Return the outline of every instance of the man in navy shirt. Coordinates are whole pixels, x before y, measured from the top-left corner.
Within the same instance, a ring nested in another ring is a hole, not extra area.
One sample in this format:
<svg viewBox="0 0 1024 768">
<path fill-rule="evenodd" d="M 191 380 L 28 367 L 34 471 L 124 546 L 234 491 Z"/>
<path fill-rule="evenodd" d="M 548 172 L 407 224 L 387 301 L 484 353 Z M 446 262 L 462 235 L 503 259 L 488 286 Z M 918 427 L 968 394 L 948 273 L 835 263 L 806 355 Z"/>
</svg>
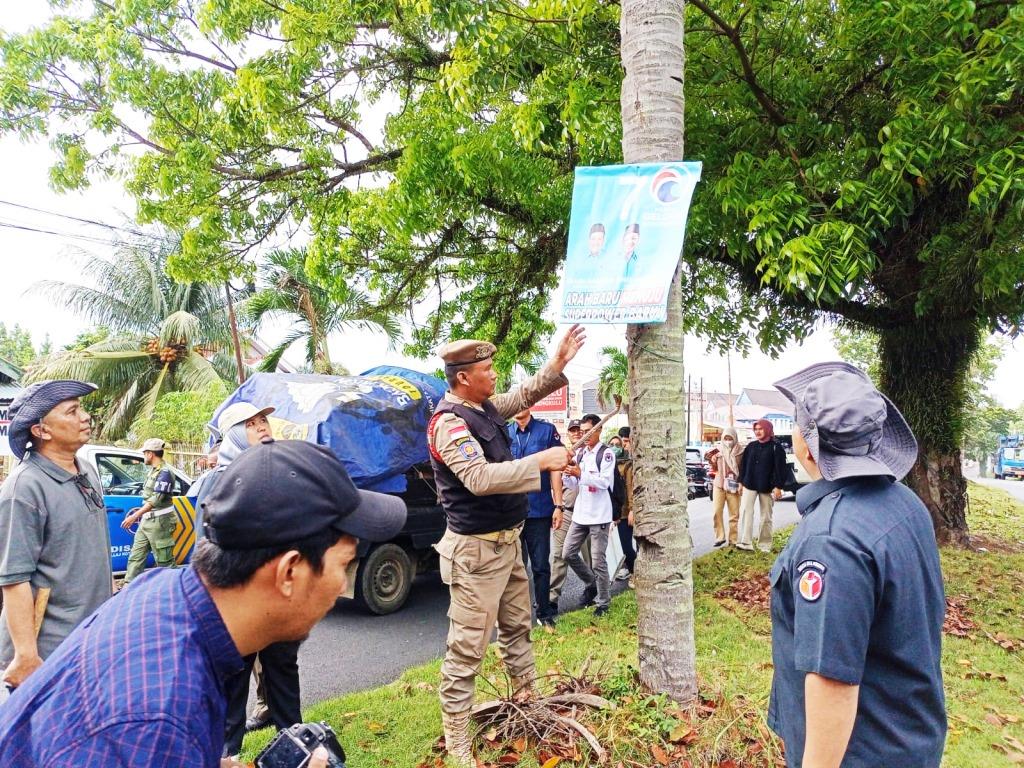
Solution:
<svg viewBox="0 0 1024 768">
<path fill-rule="evenodd" d="M 206 538 L 199 543 L 190 568 L 160 569 L 140 577 L 132 588 L 119 593 L 79 626 L 44 664 L 0 708 L 0 764 L 6 768 L 73 766 L 80 768 L 213 768 L 237 765 L 232 759 L 221 760 L 225 729 L 225 680 L 243 670 L 243 658 L 274 642 L 303 640 L 343 592 L 359 538 L 386 540 L 397 534 L 405 522 L 405 506 L 399 498 L 356 490 L 341 463 L 327 449 L 301 441 L 271 441 L 247 450 L 229 466 L 205 505 Z M 327 754 L 321 751 L 308 768 L 325 768 Z"/>
<path fill-rule="evenodd" d="M 550 600 L 550 578 L 551 531 L 561 526 L 563 512 L 561 471 L 540 472 L 541 489 L 527 494 L 529 506 L 528 516 L 520 535 L 524 557 L 529 559 L 529 566 L 532 573 L 536 619 L 541 626 L 554 626 L 558 606 Z M 561 437 L 552 423 L 532 417 L 528 408 L 515 415 L 507 426 L 513 458 L 517 459 L 549 449 L 562 446 Z"/>
<path fill-rule="evenodd" d="M 795 404 L 794 454 L 815 481 L 797 492 L 797 506 L 803 518 L 770 572 L 774 675 L 768 722 L 783 740 L 789 768 L 879 768 L 938 768 L 947 731 L 940 660 L 945 601 L 939 558 L 930 516 L 924 504 L 900 482 L 916 461 L 917 445 L 911 430 L 895 406 L 875 389 L 863 372 L 845 363 L 822 363 L 775 384 Z"/>
</svg>

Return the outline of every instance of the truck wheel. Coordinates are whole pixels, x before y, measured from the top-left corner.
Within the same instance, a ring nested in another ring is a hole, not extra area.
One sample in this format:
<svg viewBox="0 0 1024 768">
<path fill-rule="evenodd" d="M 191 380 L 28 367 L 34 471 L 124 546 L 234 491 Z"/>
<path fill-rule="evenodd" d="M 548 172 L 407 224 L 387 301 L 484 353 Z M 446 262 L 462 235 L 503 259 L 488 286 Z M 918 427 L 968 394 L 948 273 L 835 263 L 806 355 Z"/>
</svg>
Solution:
<svg viewBox="0 0 1024 768">
<path fill-rule="evenodd" d="M 399 610 L 408 598 L 415 575 L 412 560 L 403 548 L 393 543 L 385 543 L 371 550 L 361 561 L 357 573 L 356 600 L 371 612 L 377 615 L 385 615 Z"/>
</svg>

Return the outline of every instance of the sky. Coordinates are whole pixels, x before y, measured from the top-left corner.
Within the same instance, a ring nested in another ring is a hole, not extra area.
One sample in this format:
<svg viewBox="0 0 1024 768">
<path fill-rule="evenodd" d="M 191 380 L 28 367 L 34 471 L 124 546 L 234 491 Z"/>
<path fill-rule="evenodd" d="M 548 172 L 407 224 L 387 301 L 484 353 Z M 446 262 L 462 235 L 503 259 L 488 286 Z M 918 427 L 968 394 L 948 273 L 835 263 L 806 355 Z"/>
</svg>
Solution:
<svg viewBox="0 0 1024 768">
<path fill-rule="evenodd" d="M 109 253 L 108 238 L 110 231 L 64 218 L 69 216 L 120 225 L 134 213 L 134 205 L 116 181 L 99 183 L 79 193 L 57 194 L 50 189 L 47 175 L 53 156 L 46 142 L 25 144 L 12 137 L 0 138 L 0 321 L 9 327 L 16 323 L 28 329 L 37 345 L 48 334 L 55 347 L 66 344 L 90 323 L 29 289 L 42 279 L 88 284 L 88 276 L 80 273 L 73 256 L 83 250 L 102 255 Z M 838 359 L 828 328 L 821 328 L 801 344 L 790 344 L 777 360 L 754 351 L 746 358 L 732 357 L 732 388 L 737 394 L 743 387 L 769 388 L 771 383 L 814 362 Z M 394 350 L 388 350 L 384 336 L 354 331 L 330 340 L 332 358 L 355 373 L 380 364 L 403 365 L 421 370 L 433 370 L 440 364 L 437 359 L 419 360 L 406 358 Z M 571 380 L 584 381 L 596 377 L 603 363 L 600 348 L 611 345 L 624 349 L 625 325 L 590 325 L 586 346 L 566 372 Z M 704 340 L 687 337 L 684 350 L 685 369 L 696 390 L 702 378 L 705 391 L 727 391 L 727 365 L 724 357 L 706 353 Z M 1024 339 L 1012 344 L 1006 340 L 1006 353 L 989 391 L 1006 406 L 1015 407 L 1024 401 Z M 46 19 L 49 10 L 45 0 L 24 0 L 18 4 L 8 3 L 0 25 L 7 32 L 21 31 Z M 286 333 L 286 326 L 268 326 L 261 335 L 264 342 L 272 344 Z M 300 344 L 286 357 L 295 364 L 301 363 Z M 553 293 L 550 315 L 561 296 L 561 287 Z M 31 233 L 17 227 L 49 230 L 58 234 Z M 38 213 L 18 206 L 29 206 L 49 213 Z M 548 346 L 553 348 L 560 331 Z"/>
</svg>

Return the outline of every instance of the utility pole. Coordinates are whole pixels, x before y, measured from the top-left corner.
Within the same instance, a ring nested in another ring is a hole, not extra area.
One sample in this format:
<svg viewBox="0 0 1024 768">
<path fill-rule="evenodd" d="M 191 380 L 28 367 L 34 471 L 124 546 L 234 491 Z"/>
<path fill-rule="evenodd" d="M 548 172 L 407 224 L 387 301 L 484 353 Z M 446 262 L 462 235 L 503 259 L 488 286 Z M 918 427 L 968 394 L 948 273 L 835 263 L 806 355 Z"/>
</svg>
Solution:
<svg viewBox="0 0 1024 768">
<path fill-rule="evenodd" d="M 733 402 L 731 380 L 731 353 L 727 350 L 727 371 L 728 401 L 729 423 L 730 427 L 735 427 L 733 406 Z"/>
<path fill-rule="evenodd" d="M 703 445 L 704 439 L 704 400 L 703 377 L 700 377 L 700 392 L 699 396 L 700 400 L 699 406 L 700 418 L 700 431 L 698 437 L 698 445 Z"/>
<path fill-rule="evenodd" d="M 687 374 L 687 399 L 686 422 L 686 445 L 690 445 L 691 435 L 691 412 L 692 390 L 692 376 Z"/>
</svg>

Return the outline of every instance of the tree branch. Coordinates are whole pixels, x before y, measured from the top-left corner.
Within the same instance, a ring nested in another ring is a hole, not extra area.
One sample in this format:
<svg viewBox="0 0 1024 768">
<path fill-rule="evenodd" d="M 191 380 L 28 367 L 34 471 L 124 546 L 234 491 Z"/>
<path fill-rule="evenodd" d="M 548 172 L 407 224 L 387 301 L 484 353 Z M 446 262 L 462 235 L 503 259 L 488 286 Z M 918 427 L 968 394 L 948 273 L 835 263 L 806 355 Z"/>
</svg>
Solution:
<svg viewBox="0 0 1024 768">
<path fill-rule="evenodd" d="M 740 33 L 740 26 L 742 19 L 734 26 L 730 25 L 702 0 L 688 0 L 716 25 L 730 41 L 738 56 L 743 72 L 743 77 L 755 98 L 765 111 L 773 124 L 780 127 L 787 124 L 791 121 L 783 115 L 781 111 L 759 83 L 748 53 L 744 47 Z"/>
</svg>

